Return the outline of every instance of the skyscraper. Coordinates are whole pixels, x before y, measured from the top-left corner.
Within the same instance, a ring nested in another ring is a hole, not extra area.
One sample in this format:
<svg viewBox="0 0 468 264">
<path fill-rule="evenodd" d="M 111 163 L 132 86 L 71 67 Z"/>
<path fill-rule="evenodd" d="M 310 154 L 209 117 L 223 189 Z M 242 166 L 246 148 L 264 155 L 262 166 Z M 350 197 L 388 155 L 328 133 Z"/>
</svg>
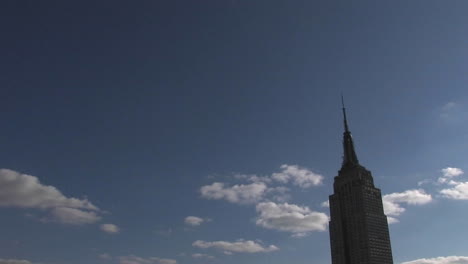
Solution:
<svg viewBox="0 0 468 264">
<path fill-rule="evenodd" d="M 331 220 L 329 224 L 332 264 L 392 264 L 393 261 L 387 219 L 383 210 L 381 191 L 374 186 L 372 173 L 359 163 L 354 147 L 353 140 L 348 127 L 345 108 L 343 104 L 344 131 L 343 136 L 343 161 L 342 166 L 334 180 L 334 192 L 329 198 Z"/>
</svg>

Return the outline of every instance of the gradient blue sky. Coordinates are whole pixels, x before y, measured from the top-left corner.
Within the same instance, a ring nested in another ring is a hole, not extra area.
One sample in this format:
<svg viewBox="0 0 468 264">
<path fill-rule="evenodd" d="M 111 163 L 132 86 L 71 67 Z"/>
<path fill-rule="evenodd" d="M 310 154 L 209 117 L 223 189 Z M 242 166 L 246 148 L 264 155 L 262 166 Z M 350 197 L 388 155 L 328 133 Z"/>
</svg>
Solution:
<svg viewBox="0 0 468 264">
<path fill-rule="evenodd" d="M 322 204 L 332 192 L 333 178 L 340 166 L 342 129 L 340 93 L 345 95 L 351 129 L 361 163 L 373 172 L 376 184 L 385 196 L 386 211 L 392 218 L 390 229 L 395 263 L 468 263 L 468 178 L 464 173 L 468 155 L 468 28 L 468 1 L 286 1 L 272 0 L 70 1 L 10 1 L 0 2 L 1 52 L 0 105 L 0 201 L 0 264 L 87 264 L 286 263 L 330 263 L 328 229 L 323 220 L 329 209 Z M 443 257 L 425 261 L 417 259 Z"/>
</svg>

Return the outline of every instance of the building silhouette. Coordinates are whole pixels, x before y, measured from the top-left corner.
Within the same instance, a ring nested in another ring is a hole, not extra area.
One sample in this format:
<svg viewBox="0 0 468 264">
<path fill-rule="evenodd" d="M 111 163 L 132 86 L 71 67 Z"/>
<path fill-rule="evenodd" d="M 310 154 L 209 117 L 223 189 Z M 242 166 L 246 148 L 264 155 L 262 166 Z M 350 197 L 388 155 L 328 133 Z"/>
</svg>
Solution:
<svg viewBox="0 0 468 264">
<path fill-rule="evenodd" d="M 352 137 L 348 127 L 345 108 L 343 103 L 344 132 L 343 135 L 343 162 L 338 174 L 334 179 L 334 193 L 329 196 L 330 212 L 330 220 L 329 224 L 332 264 L 393 264 L 391 246 L 388 225 L 386 216 L 383 210 L 382 198 L 380 189 L 374 187 L 373 178 L 370 171 L 360 165 L 355 151 Z"/>
</svg>

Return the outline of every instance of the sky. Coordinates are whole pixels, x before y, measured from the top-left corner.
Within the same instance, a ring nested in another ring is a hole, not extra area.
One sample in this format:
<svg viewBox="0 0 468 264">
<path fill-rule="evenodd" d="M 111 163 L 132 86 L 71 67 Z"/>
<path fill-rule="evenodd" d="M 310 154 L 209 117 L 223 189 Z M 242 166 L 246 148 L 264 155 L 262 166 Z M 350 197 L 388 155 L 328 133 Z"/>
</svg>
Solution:
<svg viewBox="0 0 468 264">
<path fill-rule="evenodd" d="M 0 264 L 228 264 L 331 263 L 328 228 L 329 209 L 326 202 L 341 164 L 342 117 L 340 95 L 344 94 L 349 122 L 359 161 L 373 173 L 375 185 L 382 190 L 384 208 L 388 218 L 394 261 L 400 264 L 468 264 L 468 209 L 468 50 L 467 1 L 322 1 L 284 0 L 38 1 L 8 0 L 0 2 L 1 51 L 0 73 Z"/>
</svg>

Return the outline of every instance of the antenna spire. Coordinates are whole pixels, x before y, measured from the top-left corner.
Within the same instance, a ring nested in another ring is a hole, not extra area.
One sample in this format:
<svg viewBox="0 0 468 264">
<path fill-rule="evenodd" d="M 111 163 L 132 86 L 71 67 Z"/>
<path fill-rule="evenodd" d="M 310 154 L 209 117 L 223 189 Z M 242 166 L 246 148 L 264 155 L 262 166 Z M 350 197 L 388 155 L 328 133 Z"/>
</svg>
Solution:
<svg viewBox="0 0 468 264">
<path fill-rule="evenodd" d="M 342 95 L 341 93 L 342 113 L 343 111 L 344 124 L 345 132 L 349 132 L 348 123 L 347 125 L 346 109 L 344 103 L 343 93 Z"/>
<path fill-rule="evenodd" d="M 353 140 L 348 126 L 346 112 L 343 95 L 341 95 L 342 108 L 343 114 L 344 130 L 345 130 L 343 134 L 343 160 L 342 169 L 346 167 L 353 167 L 360 164 L 359 163 L 356 153 L 355 152 Z"/>
</svg>

